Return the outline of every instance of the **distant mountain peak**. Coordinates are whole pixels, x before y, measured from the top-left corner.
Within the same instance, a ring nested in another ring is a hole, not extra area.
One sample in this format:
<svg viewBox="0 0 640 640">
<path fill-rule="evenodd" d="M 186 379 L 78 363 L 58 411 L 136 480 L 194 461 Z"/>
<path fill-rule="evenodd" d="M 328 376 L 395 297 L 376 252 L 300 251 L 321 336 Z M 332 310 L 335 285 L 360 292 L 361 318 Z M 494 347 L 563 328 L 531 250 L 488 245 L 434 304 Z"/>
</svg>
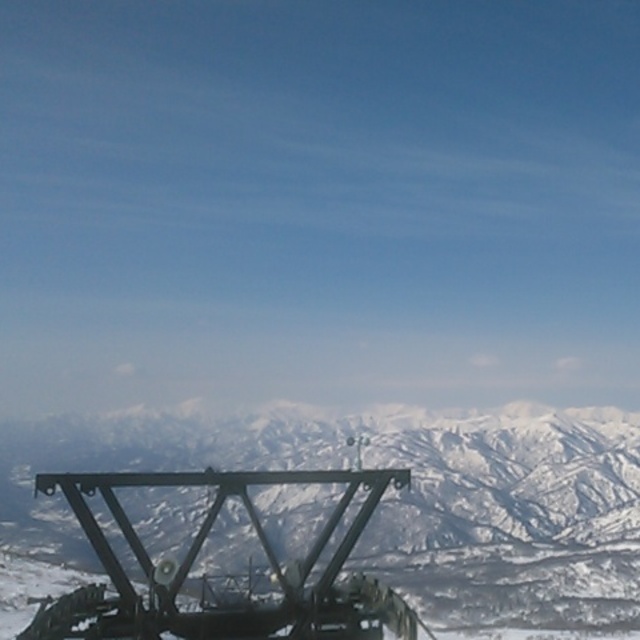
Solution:
<svg viewBox="0 0 640 640">
<path fill-rule="evenodd" d="M 547 405 L 528 400 L 517 400 L 506 404 L 494 411 L 503 416 L 510 418 L 524 418 L 528 419 L 539 418 L 549 415 L 553 415 L 556 411 L 556 409 Z"/>
</svg>

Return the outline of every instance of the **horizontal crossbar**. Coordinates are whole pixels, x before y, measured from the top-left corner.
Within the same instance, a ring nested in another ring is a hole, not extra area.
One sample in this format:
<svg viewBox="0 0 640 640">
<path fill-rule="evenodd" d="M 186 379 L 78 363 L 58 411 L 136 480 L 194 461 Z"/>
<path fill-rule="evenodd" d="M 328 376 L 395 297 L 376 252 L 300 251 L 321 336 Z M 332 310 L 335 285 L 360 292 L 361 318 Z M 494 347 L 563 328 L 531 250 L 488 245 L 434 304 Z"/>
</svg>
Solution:
<svg viewBox="0 0 640 640">
<path fill-rule="evenodd" d="M 332 483 L 346 483 L 359 482 L 366 486 L 371 486 L 384 479 L 393 483 L 398 490 L 410 483 L 410 469 L 365 470 L 357 471 L 339 470 L 317 471 L 219 472 L 209 468 L 202 472 L 148 473 L 85 473 L 37 474 L 36 479 L 36 491 L 49 496 L 54 494 L 58 485 L 69 484 L 76 485 L 82 493 L 92 495 L 96 489 L 122 487 L 153 487 L 218 486 L 231 494 L 253 485 L 319 484 Z"/>
</svg>

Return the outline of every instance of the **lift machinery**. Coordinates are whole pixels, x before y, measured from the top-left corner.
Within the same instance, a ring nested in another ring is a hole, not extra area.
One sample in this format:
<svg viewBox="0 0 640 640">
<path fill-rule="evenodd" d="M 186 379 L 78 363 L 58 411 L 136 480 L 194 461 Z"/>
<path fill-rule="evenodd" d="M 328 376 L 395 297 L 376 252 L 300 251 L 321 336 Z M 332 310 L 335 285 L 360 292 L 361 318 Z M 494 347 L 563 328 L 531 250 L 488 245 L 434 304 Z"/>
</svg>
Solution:
<svg viewBox="0 0 640 640">
<path fill-rule="evenodd" d="M 91 584 L 53 601 L 43 602 L 32 623 L 18 636 L 18 640 L 114 639 L 118 638 L 141 639 L 182 638 L 190 640 L 265 640 L 284 637 L 294 640 L 381 640 L 383 624 L 405 640 L 416 640 L 419 618 L 397 593 L 380 585 L 373 576 L 358 574 L 346 579 L 338 579 L 348 557 L 389 486 L 398 491 L 410 486 L 410 471 L 402 469 L 339 471 L 218 472 L 208 467 L 204 472 L 154 473 L 39 474 L 36 478 L 36 495 L 53 496 L 59 489 L 64 495 L 111 582 L 112 586 Z M 198 555 L 228 497 L 241 500 L 266 557 L 275 594 L 257 599 L 250 588 L 243 598 L 231 602 L 216 595 L 203 578 L 200 601 L 192 594 L 183 594 Z M 179 561 L 167 556 L 154 563 L 118 496 L 128 489 L 144 487 L 204 487 L 212 494 L 205 517 L 192 534 L 185 556 Z M 279 559 L 263 525 L 262 516 L 251 498 L 251 488 L 273 485 L 307 485 L 330 484 L 343 491 L 303 559 Z M 98 517 L 95 496 L 99 495 L 140 567 L 136 569 L 123 562 L 106 533 L 103 517 Z M 344 520 L 350 506 L 350 523 Z"/>
</svg>

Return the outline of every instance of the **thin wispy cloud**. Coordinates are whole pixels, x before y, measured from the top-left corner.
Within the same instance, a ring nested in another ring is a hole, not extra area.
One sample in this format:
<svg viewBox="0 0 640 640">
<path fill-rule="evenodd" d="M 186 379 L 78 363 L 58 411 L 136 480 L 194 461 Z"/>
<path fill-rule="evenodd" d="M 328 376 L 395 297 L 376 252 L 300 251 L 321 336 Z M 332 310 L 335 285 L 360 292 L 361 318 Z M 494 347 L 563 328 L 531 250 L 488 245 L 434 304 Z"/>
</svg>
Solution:
<svg viewBox="0 0 640 640">
<path fill-rule="evenodd" d="M 133 377 L 138 373 L 138 369 L 133 363 L 129 362 L 118 364 L 118 365 L 114 367 L 113 372 L 116 376 L 125 378 L 129 378 Z"/>
<path fill-rule="evenodd" d="M 282 224 L 386 236 L 497 234 L 515 231 L 522 222 L 532 225 L 541 220 L 572 218 L 575 207 L 557 206 L 553 200 L 578 202 L 583 215 L 626 214 L 639 185 L 633 156 L 581 131 L 564 132 L 551 123 L 546 130 L 535 124 L 529 129 L 512 114 L 499 120 L 479 110 L 471 124 L 469 144 L 458 143 L 453 150 L 446 142 L 398 143 L 394 130 L 353 131 L 348 120 L 320 122 L 311 98 L 295 95 L 284 98 L 263 88 L 226 87 L 222 101 L 213 87 L 195 88 L 173 73 L 170 79 L 179 85 L 175 101 L 156 109 L 155 119 L 170 121 L 188 107 L 194 123 L 188 134 L 168 140 L 143 134 L 134 141 L 114 130 L 88 131 L 65 138 L 62 131 L 49 125 L 43 132 L 56 131 L 56 144 L 67 158 L 95 159 L 145 168 L 134 187 L 126 173 L 102 179 L 106 186 L 97 185 L 95 175 L 79 175 L 73 166 L 65 173 L 64 163 L 56 162 L 56 182 L 74 182 L 65 188 L 67 200 L 52 188 L 45 200 L 57 203 L 61 211 L 76 208 L 113 222 L 120 217 L 135 217 L 143 223 L 190 227 L 217 220 Z M 157 180 L 156 169 L 168 162 L 182 172 L 201 172 L 205 158 L 209 174 L 224 179 L 188 190 Z M 135 117 L 135 104 L 145 99 L 137 88 L 131 101 L 115 101 L 113 105 L 88 100 L 85 108 Z M 72 74 L 64 81 L 73 87 L 94 85 L 94 75 Z M 490 126 L 494 131 L 491 142 L 481 146 L 472 137 Z M 161 94 L 166 79 L 156 72 L 150 79 L 153 93 Z M 242 164 L 235 162 L 234 135 L 243 136 Z M 106 81 L 135 86 L 134 76 L 112 77 L 107 74 Z M 220 141 L 222 152 L 211 156 L 207 137 Z M 113 194 L 119 194 L 118 207 L 113 207 Z M 530 225 L 522 230 L 523 234 L 533 231 Z M 515 136 L 520 144 L 508 144 Z M 65 120 L 63 111 L 55 120 Z M 47 109 L 40 107 L 46 121 Z"/>
<path fill-rule="evenodd" d="M 566 356 L 557 359 L 554 363 L 554 368 L 556 372 L 563 373 L 567 373 L 576 372 L 584 368 L 584 362 L 581 358 L 574 356 Z"/>
</svg>

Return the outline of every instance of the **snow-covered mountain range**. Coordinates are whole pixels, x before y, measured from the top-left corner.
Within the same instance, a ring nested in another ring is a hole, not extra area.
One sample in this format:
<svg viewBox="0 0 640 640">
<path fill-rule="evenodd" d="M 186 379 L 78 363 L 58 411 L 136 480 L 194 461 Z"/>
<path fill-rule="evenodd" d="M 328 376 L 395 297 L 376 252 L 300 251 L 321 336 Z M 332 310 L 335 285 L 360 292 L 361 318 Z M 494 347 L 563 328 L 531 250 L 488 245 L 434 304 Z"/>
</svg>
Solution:
<svg viewBox="0 0 640 640">
<path fill-rule="evenodd" d="M 431 412 L 420 407 L 378 405 L 355 415 L 338 415 L 324 409 L 279 402 L 250 415 L 213 419 L 189 411 L 155 412 L 141 408 L 100 416 L 56 416 L 32 422 L 1 423 L 0 480 L 3 498 L 0 507 L 0 549 L 98 569 L 69 508 L 61 497 L 33 499 L 33 479 L 37 472 L 204 470 L 347 469 L 355 464 L 356 450 L 346 445 L 349 436 L 366 436 L 370 443 L 361 450 L 365 468 L 411 468 L 411 491 L 389 490 L 351 558 L 351 568 L 363 567 L 402 591 L 435 626 L 514 624 L 640 627 L 640 588 L 638 584 L 640 537 L 640 414 L 609 408 L 554 409 L 520 401 L 492 411 Z M 180 556 L 211 501 L 210 493 L 201 489 L 132 491 L 120 497 L 154 556 L 169 552 Z M 317 485 L 297 492 L 285 487 L 265 487 L 252 496 L 271 539 L 282 556 L 299 557 L 340 493 L 334 488 Z M 237 571 L 254 551 L 246 512 L 233 502 L 224 510 L 199 560 L 197 571 Z"/>
</svg>

